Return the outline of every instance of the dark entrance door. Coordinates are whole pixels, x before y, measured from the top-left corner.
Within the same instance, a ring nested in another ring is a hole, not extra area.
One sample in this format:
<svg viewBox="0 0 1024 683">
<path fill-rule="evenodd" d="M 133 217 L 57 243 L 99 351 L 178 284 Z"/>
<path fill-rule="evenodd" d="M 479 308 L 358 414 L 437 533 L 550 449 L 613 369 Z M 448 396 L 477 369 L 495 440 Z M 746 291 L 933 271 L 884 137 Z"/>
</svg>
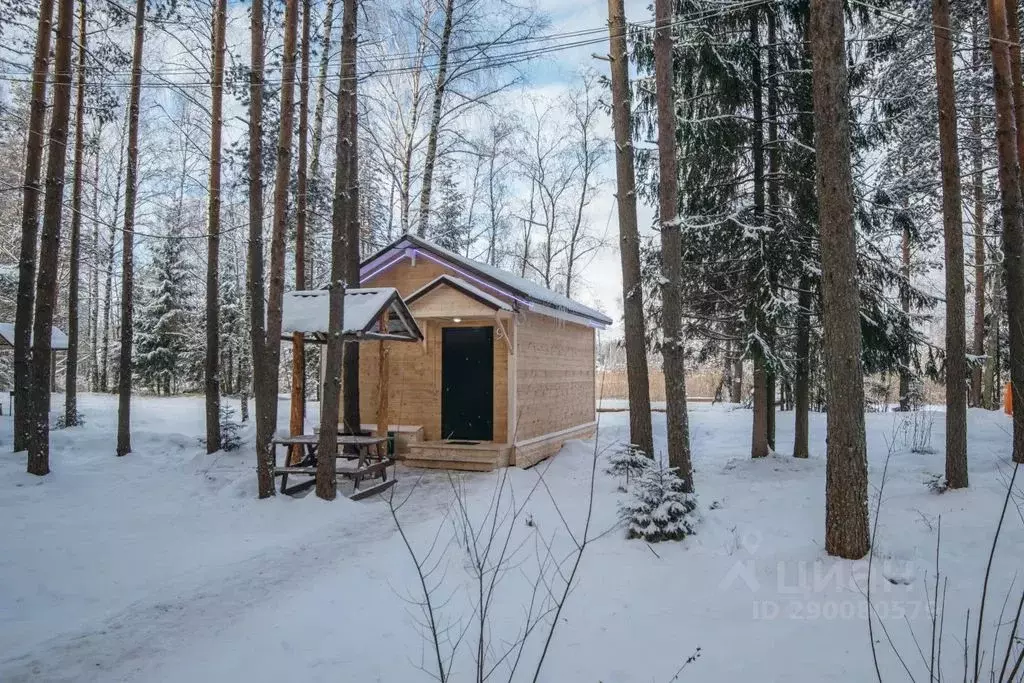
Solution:
<svg viewBox="0 0 1024 683">
<path fill-rule="evenodd" d="M 488 441 L 493 440 L 493 327 L 454 327 L 442 329 L 442 400 L 441 410 L 442 438 L 449 439 Z"/>
</svg>

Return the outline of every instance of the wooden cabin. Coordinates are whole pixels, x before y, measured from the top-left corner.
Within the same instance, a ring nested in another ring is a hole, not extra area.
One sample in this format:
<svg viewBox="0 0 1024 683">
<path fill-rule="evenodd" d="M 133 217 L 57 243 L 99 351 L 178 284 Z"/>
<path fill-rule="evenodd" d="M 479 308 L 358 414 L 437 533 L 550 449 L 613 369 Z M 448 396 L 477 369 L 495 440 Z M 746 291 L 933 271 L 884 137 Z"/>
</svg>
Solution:
<svg viewBox="0 0 1024 683">
<path fill-rule="evenodd" d="M 389 431 L 396 435 L 397 455 L 413 466 L 477 470 L 488 470 L 508 465 L 528 467 L 557 452 L 567 440 L 588 438 L 595 432 L 595 331 L 612 323 L 604 314 L 518 276 L 449 251 L 415 236 L 407 235 L 367 259 L 361 266 L 361 288 L 395 288 L 407 305 L 423 338 L 420 343 L 386 344 L 387 363 L 380 363 L 381 344 L 360 345 L 360 409 L 363 428 L 376 430 L 380 388 L 380 367 L 387 367 L 386 397 Z"/>
</svg>

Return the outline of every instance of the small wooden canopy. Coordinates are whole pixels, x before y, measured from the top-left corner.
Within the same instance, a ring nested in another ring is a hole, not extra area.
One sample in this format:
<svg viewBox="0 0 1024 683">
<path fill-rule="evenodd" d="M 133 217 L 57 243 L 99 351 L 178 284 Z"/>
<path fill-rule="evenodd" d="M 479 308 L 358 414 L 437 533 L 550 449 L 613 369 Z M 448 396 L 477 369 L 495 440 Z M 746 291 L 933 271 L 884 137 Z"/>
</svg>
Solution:
<svg viewBox="0 0 1024 683">
<path fill-rule="evenodd" d="M 0 349 L 14 347 L 15 331 L 15 325 L 12 323 L 0 322 Z M 51 335 L 51 350 L 58 351 L 67 351 L 69 342 L 67 335 L 62 330 L 53 325 Z"/>
<path fill-rule="evenodd" d="M 370 288 L 346 289 L 343 316 L 343 338 L 350 341 L 378 340 L 385 341 L 421 341 L 423 336 L 406 304 L 394 288 Z M 294 333 L 302 333 L 307 342 L 326 344 L 328 336 L 329 308 L 329 289 L 305 291 L 294 291 L 284 295 L 282 317 L 282 340 L 292 340 Z"/>
</svg>

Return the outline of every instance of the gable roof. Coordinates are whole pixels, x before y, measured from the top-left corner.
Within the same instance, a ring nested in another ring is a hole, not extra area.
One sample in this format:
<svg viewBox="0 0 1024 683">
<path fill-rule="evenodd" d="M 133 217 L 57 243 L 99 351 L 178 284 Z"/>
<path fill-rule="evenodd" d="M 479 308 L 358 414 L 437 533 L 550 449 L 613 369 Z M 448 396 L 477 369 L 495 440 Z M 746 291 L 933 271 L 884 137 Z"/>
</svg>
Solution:
<svg viewBox="0 0 1024 683">
<path fill-rule="evenodd" d="M 451 276 L 447 274 L 442 274 L 407 297 L 405 301 L 411 306 L 414 302 L 438 287 L 447 285 L 496 310 L 513 311 L 512 306 L 500 299 L 489 294 L 480 288 L 473 285 L 465 280 Z"/>
<path fill-rule="evenodd" d="M 414 235 L 406 234 L 361 263 L 361 278 L 366 279 L 411 254 L 421 254 L 458 272 L 469 282 L 507 296 L 539 313 L 601 327 L 609 325 L 613 322 L 609 317 L 597 310 L 579 303 L 559 293 L 526 279 L 485 263 L 460 255 Z"/>
<path fill-rule="evenodd" d="M 343 313 L 343 336 L 352 339 L 377 339 L 419 341 L 423 337 L 410 312 L 394 287 L 346 289 Z M 328 334 L 330 290 L 325 289 L 306 291 L 292 291 L 284 295 L 282 313 L 282 339 L 290 339 L 294 333 L 302 333 L 313 341 L 325 342 Z M 383 333 L 376 327 L 382 315 L 388 315 L 388 333 Z"/>
<path fill-rule="evenodd" d="M 0 349 L 8 346 L 13 347 L 15 343 L 15 325 L 12 323 L 0 322 Z M 51 350 L 68 350 L 69 339 L 62 330 L 53 325 L 51 332 Z"/>
</svg>

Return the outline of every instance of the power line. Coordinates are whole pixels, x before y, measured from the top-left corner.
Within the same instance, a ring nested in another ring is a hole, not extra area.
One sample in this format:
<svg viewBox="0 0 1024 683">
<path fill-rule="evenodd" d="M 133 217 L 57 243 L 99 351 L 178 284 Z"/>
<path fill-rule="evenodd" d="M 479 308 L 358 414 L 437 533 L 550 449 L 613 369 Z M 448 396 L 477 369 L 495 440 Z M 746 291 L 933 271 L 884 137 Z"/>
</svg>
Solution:
<svg viewBox="0 0 1024 683">
<path fill-rule="evenodd" d="M 469 59 L 459 64 L 459 68 L 472 67 L 476 70 L 504 68 L 542 56 L 576 48 L 604 44 L 608 37 L 606 26 L 538 37 L 534 36 L 495 43 L 486 42 L 459 47 L 465 50 L 482 50 L 498 44 L 507 46 L 601 34 L 592 38 L 585 38 L 496 55 L 484 54 Z M 700 11 L 685 15 L 672 23 L 670 27 L 675 28 L 716 18 L 774 3 L 776 0 L 748 0 L 712 10 Z M 164 83 L 143 83 L 141 87 L 176 87 L 180 88 L 211 87 L 213 82 L 208 78 L 186 82 L 176 82 L 165 80 L 170 76 L 179 75 L 208 76 L 208 71 L 199 68 L 167 70 L 156 72 L 149 71 L 150 75 L 164 79 Z M 436 70 L 438 63 L 408 65 L 371 69 L 354 77 L 359 81 L 385 76 L 406 74 L 422 70 Z M 33 83 L 33 78 L 20 74 L 0 73 L 0 81 L 19 83 Z M 330 70 L 327 75 L 331 80 L 343 82 L 351 79 L 341 77 L 341 68 L 347 64 L 339 61 L 337 71 Z M 626 31 L 653 26 L 653 19 L 631 24 Z M 263 78 L 262 83 L 270 86 L 283 84 L 283 80 L 279 78 Z M 131 71 L 117 72 L 107 69 L 108 75 L 130 77 Z M 119 83 L 102 83 L 106 87 L 131 87 L 129 82 Z"/>
</svg>

